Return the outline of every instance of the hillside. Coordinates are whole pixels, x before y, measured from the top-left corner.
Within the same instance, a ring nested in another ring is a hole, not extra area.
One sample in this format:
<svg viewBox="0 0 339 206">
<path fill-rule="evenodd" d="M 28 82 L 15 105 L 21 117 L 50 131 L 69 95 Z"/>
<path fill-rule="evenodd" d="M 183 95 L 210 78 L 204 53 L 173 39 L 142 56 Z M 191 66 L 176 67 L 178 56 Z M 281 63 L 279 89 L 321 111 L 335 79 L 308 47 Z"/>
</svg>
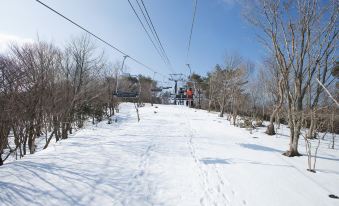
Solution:
<svg viewBox="0 0 339 206">
<path fill-rule="evenodd" d="M 339 195 L 339 150 L 328 149 L 328 143 L 324 140 L 320 146 L 317 164 L 317 173 L 307 172 L 307 156 L 289 158 L 280 154 L 288 147 L 288 128 L 282 127 L 277 136 L 269 136 L 264 133 L 265 128 L 254 130 L 252 134 L 246 130 L 232 126 L 225 118 L 219 118 L 216 114 L 175 105 L 159 105 L 155 108 L 148 105 L 140 109 L 141 122 L 137 122 L 133 104 L 122 104 L 117 117 L 117 123 L 109 124 L 105 121 L 95 125 L 87 126 L 68 139 L 59 142 L 42 151 L 19 160 L 7 163 L 0 168 L 0 205 L 165 205 L 181 206 L 196 205 L 252 205 L 256 206 L 271 205 L 280 206 L 293 205 L 322 206 L 339 204 L 339 200 L 329 198 L 328 195 L 333 194 Z M 300 151 L 305 152 L 304 142 L 300 140 Z"/>
</svg>

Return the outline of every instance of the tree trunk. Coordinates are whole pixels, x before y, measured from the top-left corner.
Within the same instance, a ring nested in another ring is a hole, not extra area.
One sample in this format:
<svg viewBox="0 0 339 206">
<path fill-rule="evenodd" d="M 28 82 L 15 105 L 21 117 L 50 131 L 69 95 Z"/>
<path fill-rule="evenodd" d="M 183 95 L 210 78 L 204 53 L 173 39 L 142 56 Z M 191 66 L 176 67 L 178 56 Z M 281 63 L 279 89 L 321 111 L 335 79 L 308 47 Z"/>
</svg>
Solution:
<svg viewBox="0 0 339 206">
<path fill-rule="evenodd" d="M 269 135 L 274 135 L 276 134 L 274 126 L 274 119 L 277 113 L 279 108 L 277 107 L 276 107 L 270 117 L 270 122 L 265 133 Z"/>
<path fill-rule="evenodd" d="M 29 125 L 28 136 L 28 147 L 31 155 L 32 154 L 34 153 L 33 148 L 33 143 L 34 145 L 33 140 L 33 135 L 34 131 L 33 131 L 34 129 L 32 124 L 34 123 L 31 123 L 30 127 Z"/>
<path fill-rule="evenodd" d="M 220 104 L 220 112 L 219 117 L 223 117 L 225 112 L 225 103 L 226 99 L 225 98 L 225 94 L 222 100 L 222 104 Z"/>
<path fill-rule="evenodd" d="M 138 107 L 136 103 L 134 101 L 134 106 L 136 110 L 137 115 L 137 119 L 139 123 L 140 119 Z"/>
<path fill-rule="evenodd" d="M 59 124 L 57 116 L 53 116 L 53 126 L 54 128 L 53 133 L 55 134 L 56 140 L 57 141 L 59 141 Z"/>
<path fill-rule="evenodd" d="M 270 117 L 270 123 L 267 128 L 266 133 L 266 134 L 270 135 L 274 135 L 276 134 L 274 126 L 274 117 L 275 119 L 277 115 L 282 106 L 283 102 L 283 91 L 284 93 L 283 84 L 283 79 L 281 78 L 278 83 L 279 95 L 279 102 L 274 109 Z"/>
<path fill-rule="evenodd" d="M 72 123 L 68 122 L 66 124 L 66 134 L 68 131 L 71 135 L 72 133 L 72 129 L 71 124 Z M 66 140 L 68 137 L 68 133 L 66 136 Z"/>
<path fill-rule="evenodd" d="M 275 130 L 274 125 L 275 124 L 271 123 L 267 126 L 267 129 L 265 133 L 269 135 L 275 135 L 276 134 Z"/>
<path fill-rule="evenodd" d="M 298 145 L 299 135 L 296 135 L 296 133 L 294 133 L 294 138 L 293 136 L 292 144 L 290 144 L 289 150 L 282 154 L 289 157 L 299 156 L 303 156 L 298 152 Z"/>
<path fill-rule="evenodd" d="M 315 128 L 317 123 L 316 117 L 315 116 L 316 114 L 312 112 L 310 119 L 310 126 L 306 136 L 306 138 L 310 139 L 314 139 L 316 136 Z"/>
<path fill-rule="evenodd" d="M 233 113 L 233 125 L 237 125 L 236 124 L 237 113 Z"/>
<path fill-rule="evenodd" d="M 62 123 L 62 128 L 61 126 L 62 130 L 62 139 L 67 139 L 68 137 L 68 124 L 70 123 Z"/>
<path fill-rule="evenodd" d="M 26 137 L 28 136 L 27 132 L 25 132 L 23 142 L 23 155 L 26 155 L 27 141 L 28 138 Z"/>
<path fill-rule="evenodd" d="M 290 133 L 290 139 L 289 150 L 283 153 L 283 155 L 290 157 L 298 156 L 302 156 L 301 155 L 298 151 L 298 145 L 300 133 L 301 127 L 301 120 L 294 118 L 296 119 L 290 120 L 289 119 Z"/>
<path fill-rule="evenodd" d="M 275 118 L 275 122 L 277 126 L 277 129 L 280 129 L 280 119 L 279 112 L 278 112 Z"/>
<path fill-rule="evenodd" d="M 46 149 L 48 146 L 52 138 L 54 133 L 55 133 L 55 129 L 51 134 L 46 143 L 43 149 Z"/>
<path fill-rule="evenodd" d="M 224 107 L 223 105 L 220 109 L 220 112 L 219 117 L 223 117 L 224 115 L 224 111 L 225 113 L 224 108 Z"/>
</svg>

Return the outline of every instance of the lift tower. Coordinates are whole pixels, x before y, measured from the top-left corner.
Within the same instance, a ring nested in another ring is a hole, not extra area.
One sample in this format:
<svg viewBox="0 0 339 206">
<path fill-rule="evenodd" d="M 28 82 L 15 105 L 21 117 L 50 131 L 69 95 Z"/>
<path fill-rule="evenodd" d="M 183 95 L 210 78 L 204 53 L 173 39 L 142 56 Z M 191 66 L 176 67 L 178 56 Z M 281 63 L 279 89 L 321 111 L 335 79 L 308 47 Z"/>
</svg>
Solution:
<svg viewBox="0 0 339 206">
<path fill-rule="evenodd" d="M 180 81 L 184 81 L 183 74 L 181 73 L 175 73 L 173 74 L 169 74 L 170 76 L 169 80 L 172 81 L 173 81 L 175 82 L 174 93 L 175 91 L 174 104 L 176 104 L 176 100 L 177 88 L 177 83 Z"/>
</svg>

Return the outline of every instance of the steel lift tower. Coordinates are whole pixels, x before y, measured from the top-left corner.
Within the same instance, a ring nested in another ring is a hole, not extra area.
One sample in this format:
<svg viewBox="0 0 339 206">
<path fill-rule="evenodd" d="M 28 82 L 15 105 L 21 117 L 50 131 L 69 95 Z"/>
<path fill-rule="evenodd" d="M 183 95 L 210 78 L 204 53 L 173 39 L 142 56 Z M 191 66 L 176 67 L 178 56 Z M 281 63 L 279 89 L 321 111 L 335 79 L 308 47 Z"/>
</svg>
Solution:
<svg viewBox="0 0 339 206">
<path fill-rule="evenodd" d="M 175 73 L 173 74 L 169 74 L 170 76 L 169 80 L 172 81 L 176 82 L 175 83 L 174 92 L 175 92 L 174 103 L 176 106 L 176 101 L 177 87 L 177 83 L 181 81 L 184 81 L 183 75 L 184 76 L 182 73 Z"/>
</svg>

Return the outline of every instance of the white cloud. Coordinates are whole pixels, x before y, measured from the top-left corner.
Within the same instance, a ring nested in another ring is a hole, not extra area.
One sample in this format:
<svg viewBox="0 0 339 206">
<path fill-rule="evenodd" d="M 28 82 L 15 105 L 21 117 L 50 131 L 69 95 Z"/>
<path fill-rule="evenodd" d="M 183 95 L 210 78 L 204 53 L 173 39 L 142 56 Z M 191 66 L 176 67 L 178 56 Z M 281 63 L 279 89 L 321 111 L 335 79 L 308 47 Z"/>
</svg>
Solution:
<svg viewBox="0 0 339 206">
<path fill-rule="evenodd" d="M 1 33 L 0 34 L 0 52 L 5 51 L 10 43 L 15 43 L 19 44 L 30 43 L 34 42 L 34 40 L 29 38 L 23 38 L 18 36 L 12 35 Z"/>
</svg>

